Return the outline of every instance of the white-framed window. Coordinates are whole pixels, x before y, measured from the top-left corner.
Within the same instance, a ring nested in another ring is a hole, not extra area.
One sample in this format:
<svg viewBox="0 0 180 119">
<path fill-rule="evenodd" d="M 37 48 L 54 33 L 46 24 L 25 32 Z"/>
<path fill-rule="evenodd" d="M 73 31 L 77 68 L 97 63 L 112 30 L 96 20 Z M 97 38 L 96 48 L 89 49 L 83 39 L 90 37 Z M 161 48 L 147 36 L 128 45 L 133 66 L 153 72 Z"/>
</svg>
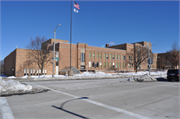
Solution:
<svg viewBox="0 0 180 119">
<path fill-rule="evenodd" d="M 91 61 L 89 61 L 89 67 L 91 67 Z"/>
<path fill-rule="evenodd" d="M 38 68 L 36 74 L 37 76 L 38 74 Z"/>
<path fill-rule="evenodd" d="M 47 75 L 47 69 L 45 69 L 45 75 Z"/>
<path fill-rule="evenodd" d="M 24 69 L 24 75 L 26 75 L 26 69 Z"/>
<path fill-rule="evenodd" d="M 81 53 L 81 62 L 85 62 L 85 53 Z"/>
<path fill-rule="evenodd" d="M 29 75 L 29 69 L 27 69 L 27 75 Z"/>
<path fill-rule="evenodd" d="M 32 76 L 32 69 L 30 69 L 30 73 Z"/>
<path fill-rule="evenodd" d="M 33 69 L 33 75 L 35 75 L 35 69 Z"/>
<path fill-rule="evenodd" d="M 41 75 L 41 69 L 39 69 L 39 75 Z"/>
</svg>

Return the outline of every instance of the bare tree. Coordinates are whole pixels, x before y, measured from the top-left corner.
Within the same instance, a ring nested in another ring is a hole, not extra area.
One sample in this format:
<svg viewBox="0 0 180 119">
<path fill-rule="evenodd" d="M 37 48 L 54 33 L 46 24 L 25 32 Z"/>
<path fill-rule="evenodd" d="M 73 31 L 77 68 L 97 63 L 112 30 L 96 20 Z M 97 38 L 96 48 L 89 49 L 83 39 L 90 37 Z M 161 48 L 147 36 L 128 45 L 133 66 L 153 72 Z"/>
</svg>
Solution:
<svg viewBox="0 0 180 119">
<path fill-rule="evenodd" d="M 138 67 L 139 69 L 141 65 L 144 61 L 145 62 L 147 63 L 148 55 L 148 48 L 144 46 L 134 44 L 134 49 L 132 49 L 129 53 L 128 51 L 127 56 L 129 56 L 129 59 L 127 59 L 128 66 L 130 64 L 131 66 L 134 62 L 134 67 L 136 71 L 137 74 Z M 154 56 L 151 50 L 150 49 L 151 57 L 152 58 Z"/>
<path fill-rule="evenodd" d="M 173 68 L 177 68 L 177 67 L 179 63 L 179 51 L 180 47 L 179 47 L 177 42 L 173 42 L 172 47 L 172 49 L 166 52 L 166 56 L 165 56 L 168 62 L 169 61 L 170 62 L 173 67 Z"/>
<path fill-rule="evenodd" d="M 41 38 L 37 36 L 35 39 L 30 38 L 32 39 L 31 40 L 29 44 L 27 46 L 28 49 L 32 49 L 31 50 L 27 55 L 27 58 L 30 59 L 26 62 L 28 62 L 28 65 L 30 65 L 34 63 L 34 64 L 38 65 L 39 69 L 41 69 L 41 76 L 43 72 L 43 68 L 49 63 L 52 63 L 52 52 L 46 48 L 41 49 L 43 48 L 41 47 L 42 43 L 46 41 L 46 38 L 44 37 Z"/>
</svg>

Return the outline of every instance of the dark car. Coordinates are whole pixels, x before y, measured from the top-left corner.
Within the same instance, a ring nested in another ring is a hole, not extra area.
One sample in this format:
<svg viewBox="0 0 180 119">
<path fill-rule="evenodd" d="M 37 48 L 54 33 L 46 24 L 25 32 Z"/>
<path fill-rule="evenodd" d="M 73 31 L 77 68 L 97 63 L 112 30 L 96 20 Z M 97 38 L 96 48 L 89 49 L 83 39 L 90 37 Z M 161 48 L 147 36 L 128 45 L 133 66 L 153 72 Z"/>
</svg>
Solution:
<svg viewBox="0 0 180 119">
<path fill-rule="evenodd" d="M 167 73 L 167 77 L 168 81 L 173 81 L 171 80 L 179 81 L 179 69 L 169 69 Z"/>
</svg>

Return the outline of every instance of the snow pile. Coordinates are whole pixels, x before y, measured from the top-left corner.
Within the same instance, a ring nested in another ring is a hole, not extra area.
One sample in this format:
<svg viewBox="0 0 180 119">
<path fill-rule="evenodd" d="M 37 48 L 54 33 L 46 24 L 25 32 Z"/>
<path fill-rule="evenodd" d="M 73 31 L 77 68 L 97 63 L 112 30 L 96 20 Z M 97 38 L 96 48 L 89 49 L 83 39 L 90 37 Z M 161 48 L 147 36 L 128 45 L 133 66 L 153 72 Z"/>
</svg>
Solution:
<svg viewBox="0 0 180 119">
<path fill-rule="evenodd" d="M 142 82 L 148 82 L 157 81 L 157 79 L 147 74 L 144 75 L 139 77 L 133 77 L 133 76 L 128 79 L 127 81 L 131 81 Z"/>
<path fill-rule="evenodd" d="M 14 76 L 8 76 L 10 77 L 6 77 L 9 78 L 17 78 Z"/>
<path fill-rule="evenodd" d="M 92 72 L 85 72 L 81 74 L 78 74 L 72 76 L 78 79 L 85 78 L 91 78 L 89 79 L 96 78 L 106 78 L 115 77 L 113 75 L 109 73 L 99 72 L 94 73 Z"/>
<path fill-rule="evenodd" d="M 36 76 L 32 76 L 24 75 L 26 76 L 18 77 L 23 79 L 26 78 L 52 78 L 52 75 L 46 75 Z M 54 77 L 66 77 L 63 75 L 54 75 Z"/>
<path fill-rule="evenodd" d="M 30 85 L 22 84 L 18 81 L 12 80 L 7 81 L 1 80 L 0 85 L 0 92 L 2 93 L 6 93 L 19 92 L 20 91 L 21 92 L 28 91 L 32 90 L 32 86 Z"/>
<path fill-rule="evenodd" d="M 149 72 L 147 71 L 143 72 L 139 72 L 135 73 L 136 72 L 124 73 L 106 73 L 98 71 L 99 72 L 84 72 L 81 74 L 74 74 L 73 76 L 61 75 L 54 75 L 54 77 L 51 76 L 53 75 L 49 75 L 33 76 L 28 76 L 26 75 L 22 77 L 18 77 L 22 79 L 39 80 L 60 80 L 77 79 L 97 79 L 114 78 L 129 78 L 134 76 L 135 77 L 142 76 L 147 74 L 148 76 Z M 150 73 L 151 77 L 158 78 L 160 77 L 165 78 L 167 77 L 167 71 L 159 71 L 157 72 L 152 72 Z M 16 78 L 13 76 L 9 76 L 11 77 L 7 77 L 10 78 Z"/>
<path fill-rule="evenodd" d="M 142 75 L 149 74 L 149 71 L 144 71 L 146 72 L 140 72 L 134 73 L 136 72 L 126 73 L 114 73 L 112 74 L 125 75 L 134 75 L 134 76 L 138 75 Z M 158 71 L 156 72 L 150 72 L 150 75 L 153 76 L 166 75 L 167 75 L 167 71 Z"/>
</svg>

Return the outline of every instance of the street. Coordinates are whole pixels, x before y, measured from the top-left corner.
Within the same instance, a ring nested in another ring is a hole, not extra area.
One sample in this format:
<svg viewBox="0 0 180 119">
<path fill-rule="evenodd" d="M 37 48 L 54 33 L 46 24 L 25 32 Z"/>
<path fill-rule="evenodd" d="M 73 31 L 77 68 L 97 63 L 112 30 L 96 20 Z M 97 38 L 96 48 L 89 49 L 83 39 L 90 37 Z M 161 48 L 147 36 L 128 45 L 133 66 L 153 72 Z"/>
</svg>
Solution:
<svg viewBox="0 0 180 119">
<path fill-rule="evenodd" d="M 128 82 L 126 78 L 120 78 L 118 79 L 102 79 L 80 80 L 52 81 L 44 81 L 22 82 L 31 85 L 38 87 L 49 89 L 50 91 L 42 93 L 21 95 L 17 95 L 5 97 L 8 103 L 13 115 L 15 119 L 79 119 L 136 119 L 158 119 L 180 119 L 179 110 L 179 90 L 180 82 L 168 82 L 165 80 L 160 80 L 156 82 Z"/>
</svg>

